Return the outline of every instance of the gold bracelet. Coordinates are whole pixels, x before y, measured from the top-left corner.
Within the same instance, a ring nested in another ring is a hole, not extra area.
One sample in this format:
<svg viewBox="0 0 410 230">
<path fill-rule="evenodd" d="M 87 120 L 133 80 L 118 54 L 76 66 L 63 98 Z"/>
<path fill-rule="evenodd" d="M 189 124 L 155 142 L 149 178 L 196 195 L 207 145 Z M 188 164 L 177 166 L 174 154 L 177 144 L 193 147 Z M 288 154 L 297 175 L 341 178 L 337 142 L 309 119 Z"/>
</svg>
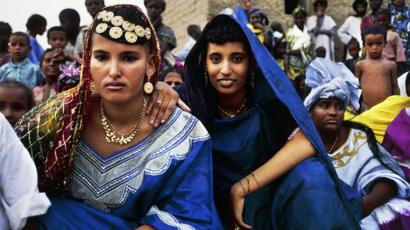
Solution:
<svg viewBox="0 0 410 230">
<path fill-rule="evenodd" d="M 261 187 L 260 184 L 256 178 L 256 177 L 252 171 L 250 174 L 256 183 L 257 184 L 257 188 L 260 188 Z"/>
</svg>

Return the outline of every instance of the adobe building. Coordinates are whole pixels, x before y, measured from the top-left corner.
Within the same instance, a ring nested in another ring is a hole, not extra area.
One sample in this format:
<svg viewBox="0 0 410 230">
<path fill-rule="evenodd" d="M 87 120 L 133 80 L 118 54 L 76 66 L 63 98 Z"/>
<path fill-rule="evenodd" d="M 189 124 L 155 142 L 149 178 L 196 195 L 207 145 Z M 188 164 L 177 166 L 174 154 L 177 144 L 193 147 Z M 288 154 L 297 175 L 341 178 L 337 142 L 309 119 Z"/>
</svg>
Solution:
<svg viewBox="0 0 410 230">
<path fill-rule="evenodd" d="M 211 14 L 216 15 L 223 9 L 227 7 L 233 8 L 240 5 L 241 0 L 166 0 L 167 6 L 166 10 L 163 15 L 165 23 L 172 27 L 176 35 L 178 46 L 174 51 L 180 50 L 185 43 L 189 39 L 186 30 L 187 26 L 191 24 L 196 24 L 202 27 L 206 24 L 208 15 Z M 297 4 L 304 6 L 311 15 L 312 11 L 312 2 L 315 0 L 253 0 L 253 5 L 263 10 L 268 16 L 270 22 L 274 21 L 278 21 L 282 23 L 285 30 L 292 25 L 293 19 L 290 13 Z M 354 14 L 352 7 L 353 0 L 328 0 L 328 4 L 327 14 L 331 16 L 336 22 L 339 27 L 348 16 Z M 337 59 L 340 60 L 343 48 L 336 36 L 336 49 Z M 410 0 L 406 0 L 407 5 L 410 5 Z M 383 0 L 386 4 L 388 0 Z"/>
</svg>

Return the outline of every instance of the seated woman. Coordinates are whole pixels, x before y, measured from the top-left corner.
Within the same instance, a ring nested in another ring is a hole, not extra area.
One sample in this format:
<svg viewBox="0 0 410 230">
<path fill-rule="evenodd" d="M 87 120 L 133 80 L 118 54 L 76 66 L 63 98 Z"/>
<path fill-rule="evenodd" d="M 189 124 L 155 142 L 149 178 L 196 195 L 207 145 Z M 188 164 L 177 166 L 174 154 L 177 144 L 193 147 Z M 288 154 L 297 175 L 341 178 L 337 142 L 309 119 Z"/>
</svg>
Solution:
<svg viewBox="0 0 410 230">
<path fill-rule="evenodd" d="M 351 229 L 358 228 L 359 218 L 354 216 L 353 209 L 360 210 L 359 195 L 354 191 L 346 195 L 347 190 L 337 178 L 334 170 L 310 118 L 288 79 L 269 53 L 249 29 L 234 19 L 226 15 L 219 15 L 207 24 L 196 44 L 188 55 L 185 64 L 185 80 L 180 89 L 182 96 L 192 109 L 194 115 L 198 116 L 211 133 L 214 168 L 215 198 L 220 217 L 226 229 L 235 229 L 233 216 L 240 212 L 248 226 L 237 222 L 240 227 L 258 229 Z M 257 192 L 239 200 L 235 207 L 230 206 L 230 193 L 232 185 L 244 178 L 233 190 L 233 196 L 261 186 L 271 177 L 278 178 L 288 171 L 286 175 Z M 249 174 L 270 159 L 273 166 L 269 172 Z M 304 131 L 298 134 L 296 138 L 284 146 L 288 137 L 297 125 Z M 285 150 L 273 156 L 282 146 Z"/>
<path fill-rule="evenodd" d="M 51 198 L 52 206 L 47 213 L 39 219 L 39 229 L 169 229 L 173 228 L 192 229 L 219 229 L 220 225 L 213 202 L 211 144 L 208 132 L 196 118 L 176 108 L 166 122 L 155 129 L 151 117 L 146 116 L 149 110 L 148 101 L 154 100 L 158 111 L 160 105 L 173 108 L 176 100 L 161 92 L 152 94 L 160 67 L 159 48 L 155 31 L 144 13 L 137 6 L 127 5 L 115 5 L 102 9 L 95 18 L 87 34 L 84 52 L 84 64 L 79 85 L 72 89 L 63 92 L 37 107 L 24 117 L 17 128 L 19 134 L 34 159 L 39 172 L 40 190 L 46 192 Z M 166 112 L 161 109 L 158 118 L 166 117 Z M 95 90 L 90 90 L 93 83 Z"/>
<path fill-rule="evenodd" d="M 350 122 L 343 123 L 343 118 L 346 106 L 352 106 L 357 110 L 359 106 L 359 82 L 344 64 L 337 64 L 322 58 L 317 58 L 309 66 L 306 73 L 306 83 L 313 89 L 305 100 L 305 104 L 308 109 L 329 154 L 338 175 L 344 182 L 353 187 L 363 196 L 362 206 L 362 215 L 361 228 L 366 229 L 403 229 L 397 227 L 408 225 L 409 221 L 410 202 L 405 200 L 410 194 L 410 185 L 400 176 L 404 175 L 397 164 L 390 156 L 376 141 L 371 129 L 359 124 Z M 253 172 L 256 175 L 267 174 L 275 168 L 269 162 Z M 278 154 L 288 147 L 293 140 L 291 137 L 289 142 Z M 262 181 L 259 186 L 264 186 L 266 182 Z M 237 197 L 233 202 L 240 201 Z M 253 192 L 252 188 L 246 193 Z M 244 179 L 238 183 L 244 183 Z M 299 138 L 296 134 L 294 138 Z"/>
</svg>

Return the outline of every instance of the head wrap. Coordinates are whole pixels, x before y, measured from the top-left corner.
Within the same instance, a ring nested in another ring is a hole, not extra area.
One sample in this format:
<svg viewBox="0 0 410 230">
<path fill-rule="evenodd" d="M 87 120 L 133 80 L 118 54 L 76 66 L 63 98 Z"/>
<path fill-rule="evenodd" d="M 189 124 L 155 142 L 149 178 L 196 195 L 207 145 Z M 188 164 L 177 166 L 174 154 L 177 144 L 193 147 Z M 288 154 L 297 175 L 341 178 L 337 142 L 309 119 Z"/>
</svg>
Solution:
<svg viewBox="0 0 410 230">
<path fill-rule="evenodd" d="M 360 106 L 359 101 L 360 92 L 358 79 L 353 74 L 343 63 L 336 63 L 323 58 L 317 58 L 311 62 L 306 71 L 306 79 L 305 84 L 311 88 L 311 93 L 305 98 L 304 104 L 308 111 L 312 109 L 316 102 L 321 98 L 337 98 L 344 102 L 347 105 L 351 105 L 356 110 L 358 110 Z"/>
<path fill-rule="evenodd" d="M 309 115 L 294 88 L 286 75 L 281 69 L 270 53 L 246 25 L 241 22 L 241 19 L 235 18 L 225 15 L 218 15 L 213 18 L 205 27 L 196 43 L 187 56 L 185 63 L 185 75 L 184 83 L 181 87 L 181 95 L 184 99 L 191 106 L 193 114 L 199 118 L 203 123 L 207 123 L 212 113 L 209 108 L 210 100 L 207 100 L 212 93 L 212 88 L 207 86 L 203 76 L 204 72 L 204 61 L 206 57 L 207 41 L 207 35 L 209 31 L 221 25 L 227 25 L 238 26 L 243 33 L 246 39 L 246 45 L 255 66 L 255 88 L 247 93 L 261 94 L 254 98 L 255 104 L 261 105 L 268 100 L 276 100 L 286 107 L 294 120 L 313 145 L 317 151 L 316 157 L 322 162 L 337 185 L 339 195 L 344 204 L 351 221 L 351 225 L 356 225 L 359 221 L 356 217 L 344 193 L 336 173 L 325 148 L 317 131 Z"/>
<path fill-rule="evenodd" d="M 400 96 L 406 97 L 410 96 L 407 94 L 406 83 L 407 78 L 410 78 L 410 72 L 406 72 L 397 79 L 398 83 L 399 91 L 400 92 Z"/>
<path fill-rule="evenodd" d="M 307 12 L 306 12 L 305 8 L 300 5 L 299 5 L 293 10 L 292 15 L 292 16 L 296 17 L 295 16 L 302 12 L 305 16 L 305 17 L 307 16 Z"/>
<path fill-rule="evenodd" d="M 22 118 L 16 128 L 16 130 L 21 140 L 30 153 L 36 165 L 39 176 L 39 186 L 41 191 L 45 191 L 51 194 L 65 194 L 71 173 L 77 144 L 80 137 L 85 115 L 88 111 L 91 94 L 91 87 L 92 79 L 90 71 L 90 64 L 92 48 L 92 37 L 94 33 L 98 33 L 108 39 L 118 42 L 129 44 L 138 44 L 125 37 L 126 32 L 132 32 L 130 27 L 136 26 L 135 22 L 141 21 L 145 23 L 141 27 L 149 30 L 151 37 L 147 37 L 147 30 L 144 30 L 144 36 L 147 40 L 153 54 L 153 60 L 155 72 L 151 80 L 155 82 L 159 72 L 159 65 L 160 61 L 159 47 L 154 29 L 145 15 L 139 8 L 133 5 L 116 5 L 103 8 L 94 20 L 87 33 L 84 50 L 84 63 L 81 70 L 80 82 L 76 87 L 63 92 L 44 103 L 34 108 Z M 97 31 L 97 27 L 102 23 L 107 23 L 107 28 Z M 135 31 L 136 27 L 133 33 L 137 35 L 139 30 Z M 109 33 L 112 28 L 116 28 L 113 32 Z M 125 21 L 130 22 L 124 27 Z M 122 20 L 117 16 L 121 16 Z"/>
</svg>

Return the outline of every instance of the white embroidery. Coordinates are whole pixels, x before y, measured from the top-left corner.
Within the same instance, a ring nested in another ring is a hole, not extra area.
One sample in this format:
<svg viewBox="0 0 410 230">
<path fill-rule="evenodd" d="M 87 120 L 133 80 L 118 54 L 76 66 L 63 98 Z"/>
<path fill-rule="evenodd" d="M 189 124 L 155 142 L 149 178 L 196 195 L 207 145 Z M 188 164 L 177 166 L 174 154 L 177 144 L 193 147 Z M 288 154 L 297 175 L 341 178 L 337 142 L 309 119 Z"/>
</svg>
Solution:
<svg viewBox="0 0 410 230">
<path fill-rule="evenodd" d="M 183 230 L 193 230 L 196 229 L 189 225 L 180 223 L 179 222 L 174 216 L 164 211 L 159 210 L 159 209 L 156 205 L 152 206 L 147 215 L 157 215 L 162 222 L 170 226 L 175 227 L 178 229 Z"/>
<path fill-rule="evenodd" d="M 170 167 L 173 159 L 179 161 L 184 160 L 191 150 L 194 142 L 201 141 L 209 139 L 209 134 L 200 122 L 190 115 L 178 109 L 177 108 L 166 124 L 162 126 L 142 142 L 108 158 L 102 158 L 85 143 L 81 142 L 78 147 L 78 153 L 75 158 L 70 189 L 71 195 L 98 209 L 108 212 L 110 208 L 117 208 L 124 204 L 130 193 L 134 193 L 139 189 L 143 182 L 145 175 L 158 176 L 164 174 Z"/>
</svg>

